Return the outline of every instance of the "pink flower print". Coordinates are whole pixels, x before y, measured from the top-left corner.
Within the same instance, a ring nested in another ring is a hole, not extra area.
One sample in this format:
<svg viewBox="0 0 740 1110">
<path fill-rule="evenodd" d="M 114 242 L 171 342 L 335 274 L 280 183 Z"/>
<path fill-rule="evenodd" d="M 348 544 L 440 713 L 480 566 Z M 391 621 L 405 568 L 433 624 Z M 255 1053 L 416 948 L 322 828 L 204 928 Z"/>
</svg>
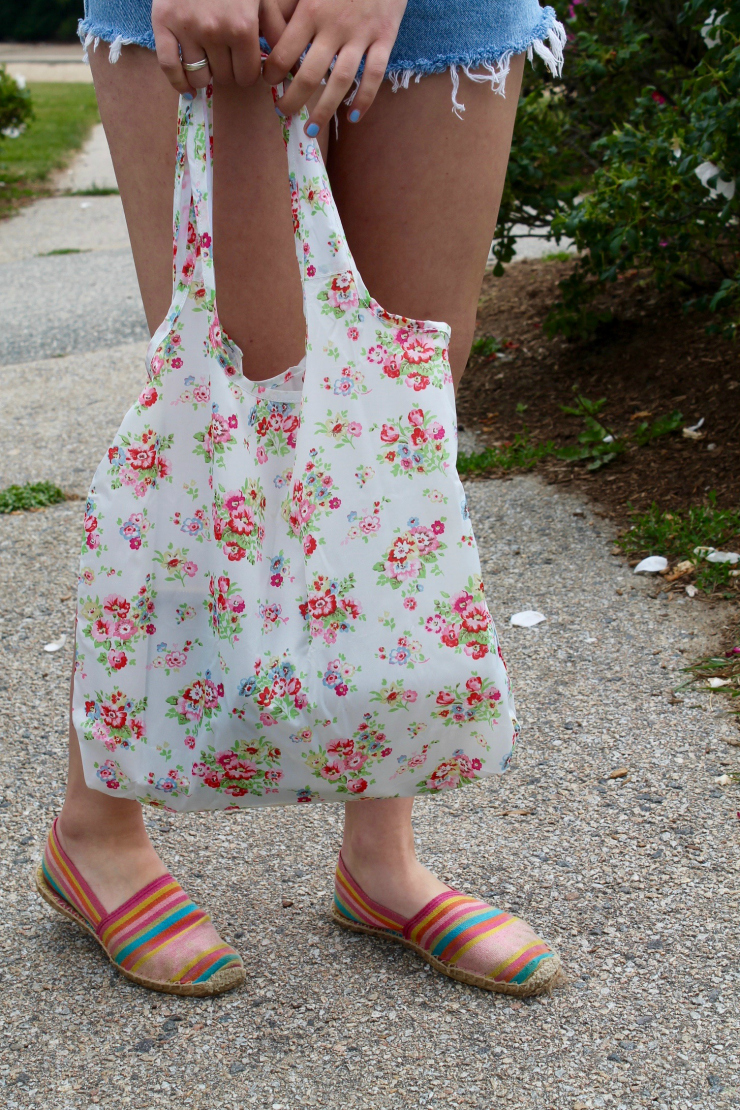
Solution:
<svg viewBox="0 0 740 1110">
<path fill-rule="evenodd" d="M 201 243 L 205 248 L 209 248 L 211 246 L 212 240 L 210 235 L 207 231 L 201 234 L 200 239 Z"/>
<path fill-rule="evenodd" d="M 265 727 L 269 727 L 274 725 L 277 723 L 277 719 L 271 714 L 264 711 L 260 713 L 260 721 Z"/>
<path fill-rule="evenodd" d="M 111 594 L 103 599 L 103 608 L 104 612 L 114 617 L 127 617 L 130 611 L 130 602 L 123 596 Z"/>
<path fill-rule="evenodd" d="M 227 494 L 224 500 L 224 506 L 231 516 L 239 515 L 243 512 L 245 505 L 245 501 L 244 494 L 240 491 L 234 491 Z"/>
<path fill-rule="evenodd" d="M 381 442 L 389 444 L 397 442 L 401 435 L 394 425 L 385 423 L 382 426 L 380 436 Z"/>
<path fill-rule="evenodd" d="M 176 357 L 171 360 L 171 364 L 172 368 L 177 369 L 181 368 L 184 363 L 180 357 Z"/>
<path fill-rule="evenodd" d="M 369 515 L 362 518 L 359 524 L 360 529 L 363 534 L 368 535 L 378 532 L 380 530 L 381 524 L 379 516 Z"/>
<path fill-rule="evenodd" d="M 347 431 L 350 436 L 355 437 L 360 437 L 362 430 L 362 425 L 357 422 L 350 422 L 347 427 Z"/>
<path fill-rule="evenodd" d="M 435 347 L 421 335 L 416 335 L 402 343 L 403 355 L 408 363 L 415 365 L 426 363 L 432 359 L 435 353 Z"/>
<path fill-rule="evenodd" d="M 439 541 L 430 529 L 422 526 L 411 529 L 419 549 L 420 555 L 427 555 L 433 553 L 439 546 Z"/>
<path fill-rule="evenodd" d="M 482 679 L 477 676 L 473 676 L 466 681 L 466 688 L 473 693 L 480 693 L 482 686 Z"/>
<path fill-rule="evenodd" d="M 203 384 L 193 387 L 192 397 L 197 403 L 207 403 L 210 399 L 210 386 Z"/>
<path fill-rule="evenodd" d="M 184 572 L 190 577 L 194 577 L 198 570 L 197 564 L 191 561 L 184 562 L 183 568 Z"/>
<path fill-rule="evenodd" d="M 316 271 L 314 264 L 309 264 L 306 269 L 307 276 L 310 278 L 316 275 Z"/>
<path fill-rule="evenodd" d="M 321 769 L 320 773 L 322 777 L 331 782 L 337 781 L 343 774 L 345 769 L 343 761 L 334 760 L 326 763 Z"/>
<path fill-rule="evenodd" d="M 408 758 L 407 765 L 410 769 L 418 769 L 425 764 L 427 757 L 426 752 L 421 753 L 415 753 Z"/>
<path fill-rule="evenodd" d="M 214 319 L 209 328 L 209 341 L 213 347 L 221 347 L 222 335 L 220 325 L 217 319 Z"/>
<path fill-rule="evenodd" d="M 424 420 L 424 413 L 422 409 L 419 408 L 411 410 L 408 414 L 409 423 L 417 427 L 422 427 Z"/>
<path fill-rule="evenodd" d="M 355 771 L 361 771 L 368 758 L 366 755 L 360 752 L 354 752 L 345 758 L 345 764 L 348 770 Z"/>
<path fill-rule="evenodd" d="M 180 668 L 185 665 L 187 658 L 186 653 L 182 651 L 173 651 L 165 653 L 165 662 L 168 668 Z"/>
<path fill-rule="evenodd" d="M 331 741 L 327 744 L 327 753 L 335 756 L 339 759 L 345 759 L 354 752 L 354 742 L 352 738 L 339 738 Z"/>
<path fill-rule="evenodd" d="M 157 389 L 154 386 L 150 385 L 143 389 L 139 397 L 139 403 L 146 407 L 150 407 L 157 401 L 158 397 Z"/>
<path fill-rule="evenodd" d="M 364 778 L 350 780 L 347 784 L 348 790 L 357 794 L 362 793 L 367 789 L 368 783 Z"/>
<path fill-rule="evenodd" d="M 457 614 L 463 614 L 466 610 L 469 604 L 473 602 L 473 596 L 465 590 L 451 598 L 451 607 Z"/>
<path fill-rule="evenodd" d="M 257 449 L 256 455 L 257 461 L 261 464 L 265 464 L 268 460 L 268 456 L 266 451 L 264 447 L 260 445 Z"/>
<path fill-rule="evenodd" d="M 359 338 L 359 330 L 355 327 L 350 327 L 347 331 L 347 336 L 350 340 L 357 341 Z"/>
<path fill-rule="evenodd" d="M 118 621 L 115 632 L 116 638 L 124 641 L 130 639 L 136 635 L 136 626 L 133 621 L 129 619 Z"/>
<path fill-rule="evenodd" d="M 332 280 L 328 295 L 329 304 L 333 307 L 346 310 L 356 308 L 360 302 L 352 273 L 347 271 L 339 275 L 336 275 Z"/>
<path fill-rule="evenodd" d="M 436 421 L 431 424 L 430 430 L 433 439 L 436 441 L 444 440 L 446 432 L 444 427 L 440 422 Z"/>
<path fill-rule="evenodd" d="M 403 606 L 408 610 L 415 610 L 417 606 L 417 600 L 411 597 L 409 597 L 404 599 Z"/>
<path fill-rule="evenodd" d="M 338 509 L 341 505 L 341 499 L 336 497 L 332 497 L 329 502 L 329 507 L 332 509 Z"/>
<path fill-rule="evenodd" d="M 228 443 L 232 439 L 227 420 L 220 413 L 213 413 L 210 429 L 210 435 L 213 441 L 220 443 Z"/>
<path fill-rule="evenodd" d="M 432 532 L 436 535 L 440 535 L 444 533 L 445 529 L 444 525 L 441 521 L 437 520 L 432 523 L 431 528 Z"/>
<path fill-rule="evenodd" d="M 164 359 L 158 355 L 154 355 L 151 360 L 150 366 L 152 375 L 156 377 L 159 376 L 164 365 Z"/>
<path fill-rule="evenodd" d="M 108 653 L 107 658 L 110 667 L 116 670 L 122 670 L 126 665 L 128 660 L 125 652 L 121 650 L 115 650 L 111 649 Z"/>
</svg>

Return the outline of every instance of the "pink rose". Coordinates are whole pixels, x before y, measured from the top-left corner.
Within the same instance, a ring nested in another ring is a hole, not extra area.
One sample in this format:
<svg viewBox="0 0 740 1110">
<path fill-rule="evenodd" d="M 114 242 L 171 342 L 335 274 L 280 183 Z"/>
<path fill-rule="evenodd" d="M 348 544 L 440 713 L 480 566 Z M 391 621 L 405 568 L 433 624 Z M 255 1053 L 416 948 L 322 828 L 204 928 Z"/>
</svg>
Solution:
<svg viewBox="0 0 740 1110">
<path fill-rule="evenodd" d="M 127 662 L 127 657 L 124 651 L 111 649 L 108 653 L 107 657 L 109 665 L 116 670 L 120 670 L 126 666 Z"/>
</svg>

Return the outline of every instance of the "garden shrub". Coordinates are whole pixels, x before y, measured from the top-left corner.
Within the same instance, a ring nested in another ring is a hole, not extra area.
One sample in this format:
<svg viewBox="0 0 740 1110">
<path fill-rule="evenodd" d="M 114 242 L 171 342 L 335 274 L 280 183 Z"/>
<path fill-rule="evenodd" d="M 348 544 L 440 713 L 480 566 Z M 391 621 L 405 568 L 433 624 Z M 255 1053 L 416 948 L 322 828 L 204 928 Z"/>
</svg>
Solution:
<svg viewBox="0 0 740 1110">
<path fill-rule="evenodd" d="M 601 318 L 591 305 L 596 291 L 628 270 L 646 270 L 658 285 L 681 291 L 685 305 L 717 312 L 715 327 L 733 336 L 740 322 L 740 240 L 738 220 L 740 161 L 740 4 L 735 0 L 574 0 L 564 14 L 570 40 L 563 79 L 553 85 L 529 74 L 522 96 L 509 173 L 494 250 L 499 264 L 511 260 L 515 243 L 511 228 L 517 222 L 538 231 L 551 225 L 556 237 L 569 236 L 582 254 L 573 274 L 560 285 L 561 296 L 547 319 L 547 332 L 578 336 L 590 335 Z"/>
<path fill-rule="evenodd" d="M 19 86 L 15 79 L 6 72 L 4 66 L 0 66 L 0 132 L 12 129 L 20 128 L 32 118 L 31 98 L 27 90 Z"/>
</svg>

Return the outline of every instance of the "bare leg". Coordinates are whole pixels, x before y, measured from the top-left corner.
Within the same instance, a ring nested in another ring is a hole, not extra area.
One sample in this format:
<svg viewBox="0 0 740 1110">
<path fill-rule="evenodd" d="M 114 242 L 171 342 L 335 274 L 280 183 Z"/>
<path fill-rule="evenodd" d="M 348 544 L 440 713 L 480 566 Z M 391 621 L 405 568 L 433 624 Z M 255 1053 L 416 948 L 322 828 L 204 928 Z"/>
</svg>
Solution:
<svg viewBox="0 0 740 1110">
<path fill-rule="evenodd" d="M 244 369 L 249 378 L 263 379 L 283 371 L 303 356 L 305 339 L 299 274 L 295 259 L 285 154 L 274 112 L 270 90 L 261 82 L 253 88 L 221 87 L 214 99 L 214 234 L 219 313 L 223 327 L 245 352 Z M 122 198 L 149 330 L 154 332 L 169 308 L 171 296 L 172 195 L 174 168 L 177 97 L 160 70 L 153 52 L 137 47 L 125 47 L 115 65 L 108 63 L 107 48 L 90 55 L 96 92 Z"/>
<path fill-rule="evenodd" d="M 214 215 L 220 315 L 226 330 L 244 350 L 246 375 L 257 379 L 269 377 L 296 363 L 304 352 L 304 324 L 291 221 L 285 154 L 274 114 L 270 91 L 261 83 L 252 90 L 220 89 L 216 98 L 214 125 L 217 156 L 214 191 Z M 177 97 L 162 74 L 152 51 L 125 46 L 117 63 L 111 66 L 105 46 L 91 56 L 96 91 L 121 193 L 148 324 L 153 332 L 168 311 L 171 295 L 171 231 Z M 86 787 L 76 735 L 71 727 L 68 790 L 58 826 L 60 841 L 107 908 L 112 909 L 166 870 L 148 839 L 139 803 L 112 797 Z"/>
<path fill-rule="evenodd" d="M 386 82 L 366 118 L 356 127 L 344 125 L 330 153 L 329 171 L 347 238 L 367 287 L 385 309 L 417 318 L 447 321 L 452 327 L 450 358 L 456 385 L 462 376 L 472 343 L 479 294 L 503 188 L 523 67 L 522 55 L 512 63 L 505 99 L 492 93 L 490 87 L 462 79 L 461 94 L 467 109 L 462 121 L 450 112 L 450 74 L 433 75 L 394 94 Z M 364 889 L 379 902 L 408 917 L 446 887 L 416 861 L 411 823 L 412 799 L 347 802 L 343 854 L 347 867 Z"/>
</svg>

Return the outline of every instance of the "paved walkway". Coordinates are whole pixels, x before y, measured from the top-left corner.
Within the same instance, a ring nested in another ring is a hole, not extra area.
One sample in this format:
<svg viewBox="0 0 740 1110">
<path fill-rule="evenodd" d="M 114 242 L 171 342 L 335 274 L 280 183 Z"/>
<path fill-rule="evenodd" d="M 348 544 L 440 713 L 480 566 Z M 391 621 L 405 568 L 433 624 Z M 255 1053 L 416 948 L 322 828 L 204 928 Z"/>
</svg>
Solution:
<svg viewBox="0 0 740 1110">
<path fill-rule="evenodd" d="M 686 661 L 711 648 L 714 613 L 697 601 L 669 601 L 612 554 L 612 530 L 584 504 L 532 476 L 467 484 L 489 592 L 515 682 L 525 733 L 510 775 L 418 804 L 415 820 L 419 854 L 449 882 L 526 916 L 562 953 L 571 982 L 548 999 L 515 1003 L 440 978 L 403 950 L 336 931 L 327 916 L 342 815 L 337 807 L 291 808 L 232 816 L 146 814 L 152 836 L 176 875 L 244 955 L 250 979 L 245 989 L 212 1002 L 151 995 L 119 978 L 89 939 L 51 914 L 30 889 L 30 874 L 63 794 L 71 643 L 51 655 L 42 646 L 73 629 L 73 599 L 83 505 L 75 500 L 42 512 L 0 517 L 0 1098 L 10 1110 L 120 1110 L 126 1108 L 393 1110 L 447 1108 L 726 1110 L 740 1100 L 737 923 L 740 875 L 734 850 L 736 792 L 714 783 L 734 750 L 721 740 L 733 728 L 708 695 L 671 696 Z M 75 286 L 81 298 L 105 297 L 104 263 L 114 257 L 121 273 L 133 273 L 104 197 L 85 210 L 76 241 L 93 245 L 87 256 L 48 256 L 49 244 L 64 242 L 48 200 L 0 229 L 4 281 L 34 324 L 25 334 L 9 312 L 2 321 L 0 485 L 47 477 L 80 496 L 143 379 L 140 306 L 132 300 L 123 324 L 80 326 L 65 318 L 60 291 Z M 549 619 L 533 630 L 508 627 L 510 614 L 538 607 Z"/>
</svg>

